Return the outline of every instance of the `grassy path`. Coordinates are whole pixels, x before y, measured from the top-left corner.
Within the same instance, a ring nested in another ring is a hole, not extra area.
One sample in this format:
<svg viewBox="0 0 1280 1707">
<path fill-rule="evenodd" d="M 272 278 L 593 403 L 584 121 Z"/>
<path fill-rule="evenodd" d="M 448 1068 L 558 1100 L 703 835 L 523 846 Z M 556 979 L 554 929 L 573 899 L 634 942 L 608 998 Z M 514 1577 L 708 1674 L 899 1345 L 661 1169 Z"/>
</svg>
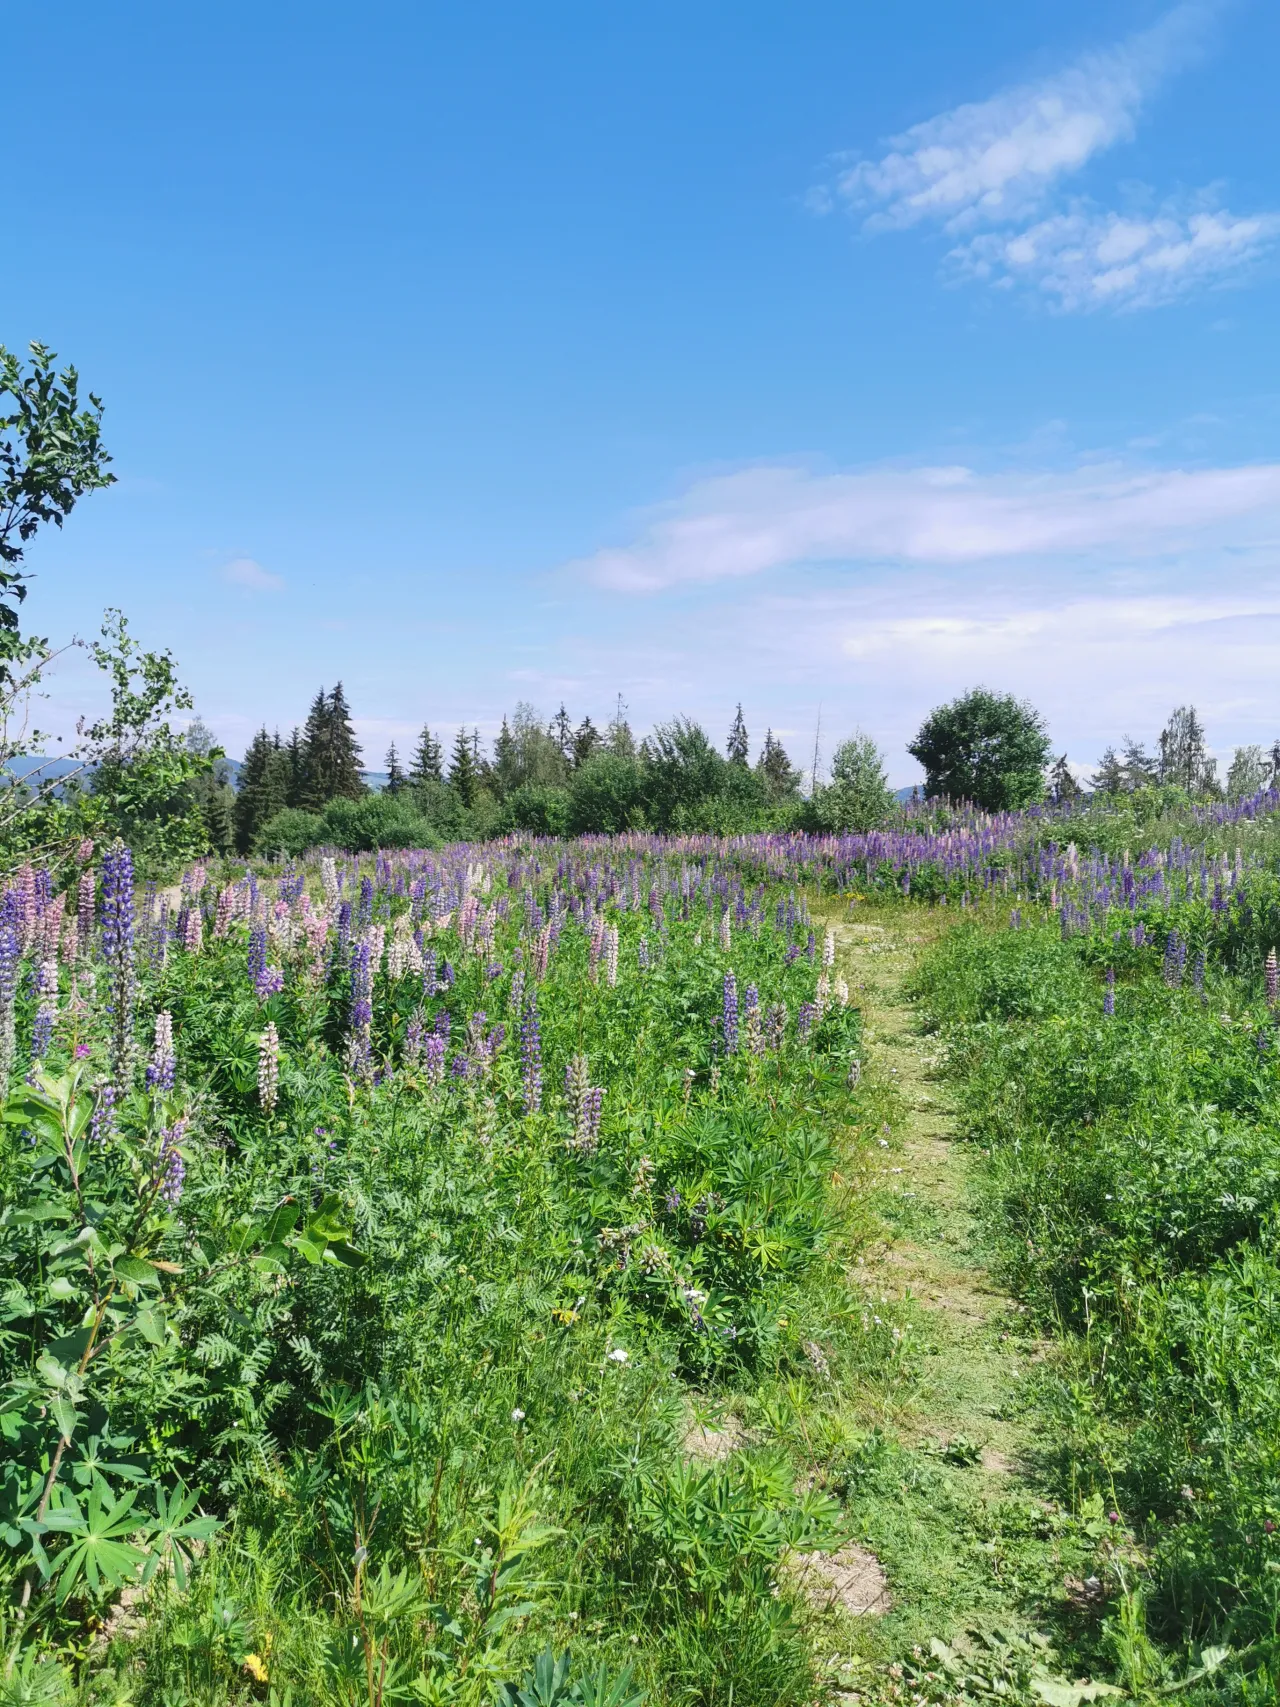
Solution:
<svg viewBox="0 0 1280 1707">
<path fill-rule="evenodd" d="M 994 1651 L 1054 1625 L 1069 1606 L 1063 1580 L 1083 1566 L 1087 1545 L 1077 1523 L 1045 1496 L 1035 1474 L 1036 1441 L 1024 1389 L 1044 1349 L 1024 1331 L 1020 1309 L 1001 1290 L 986 1266 L 971 1206 L 973 1146 L 955 1137 L 948 1089 L 938 1074 L 939 1043 L 924 1033 L 904 991 L 917 956 L 947 923 L 945 913 L 894 909 L 835 919 L 839 970 L 866 1014 L 866 1073 L 896 1088 L 897 1113 L 875 1145 L 880 1164 L 873 1185 L 882 1234 L 863 1254 L 853 1279 L 871 1302 L 893 1311 L 906 1337 L 907 1383 L 865 1401 L 858 1422 L 873 1429 L 864 1476 L 855 1479 L 849 1500 L 860 1539 L 882 1561 L 893 1605 L 883 1618 L 862 1620 L 851 1640 L 855 1658 L 845 1685 L 849 1701 L 901 1700 L 895 1665 L 936 1638 L 965 1643 L 965 1630 L 1003 1631 Z"/>
</svg>

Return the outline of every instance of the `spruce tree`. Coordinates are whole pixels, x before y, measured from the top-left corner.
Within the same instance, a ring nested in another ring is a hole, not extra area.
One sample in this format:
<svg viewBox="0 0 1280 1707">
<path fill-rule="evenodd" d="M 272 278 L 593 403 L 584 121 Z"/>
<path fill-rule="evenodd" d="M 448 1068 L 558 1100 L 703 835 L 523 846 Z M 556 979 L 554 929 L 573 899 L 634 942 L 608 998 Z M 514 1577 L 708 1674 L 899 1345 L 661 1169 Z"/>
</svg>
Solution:
<svg viewBox="0 0 1280 1707">
<path fill-rule="evenodd" d="M 476 767 L 471 739 L 464 727 L 460 727 L 457 733 L 452 754 L 448 780 L 465 806 L 469 808 L 474 802 L 477 786 Z"/>
<path fill-rule="evenodd" d="M 1080 798 L 1082 792 L 1068 764 L 1066 752 L 1056 758 L 1049 774 L 1049 786 L 1050 798 L 1055 805 L 1061 805 Z"/>
<path fill-rule="evenodd" d="M 286 749 L 288 761 L 288 792 L 286 804 L 290 807 L 302 807 L 305 791 L 305 758 L 300 730 L 295 726 L 291 733 Z"/>
<path fill-rule="evenodd" d="M 334 798 L 358 798 L 366 792 L 360 772 L 360 750 L 356 740 L 342 686 L 340 681 L 329 695 L 321 689 L 312 703 L 302 738 L 302 802 L 309 810 L 320 810 Z"/>
<path fill-rule="evenodd" d="M 739 702 L 726 744 L 726 753 L 730 762 L 745 767 L 749 759 L 749 740 L 741 703 Z"/>
<path fill-rule="evenodd" d="M 601 747 L 601 738 L 589 715 L 583 719 L 573 737 L 572 763 L 575 769 L 580 767 Z"/>
<path fill-rule="evenodd" d="M 1092 786 L 1095 791 L 1108 794 L 1118 794 L 1124 791 L 1126 786 L 1126 775 L 1124 765 L 1116 753 L 1114 746 L 1108 746 L 1105 750 L 1092 779 Z"/>
<path fill-rule="evenodd" d="M 756 765 L 756 770 L 764 780 L 771 796 L 776 799 L 789 796 L 797 792 L 799 784 L 799 774 L 794 768 L 780 740 L 774 737 L 770 728 L 767 732 L 764 745 Z"/>
<path fill-rule="evenodd" d="M 550 733 L 566 765 L 571 766 L 573 762 L 573 729 L 563 701 L 550 726 Z"/>
<path fill-rule="evenodd" d="M 1145 744 L 1127 734 L 1124 739 L 1121 763 L 1124 790 L 1131 792 L 1154 784 L 1157 779 L 1157 763 L 1146 753 Z"/>
<path fill-rule="evenodd" d="M 407 780 L 405 774 L 400 766 L 396 747 L 394 740 L 390 745 L 385 758 L 387 778 L 384 791 L 391 795 L 397 795 L 405 788 Z"/>
<path fill-rule="evenodd" d="M 1209 756 L 1204 730 L 1194 706 L 1182 706 L 1174 709 L 1159 739 L 1160 754 L 1158 774 L 1160 783 L 1177 785 L 1192 793 L 1211 792 L 1217 789 L 1216 762 Z"/>
<path fill-rule="evenodd" d="M 333 772 L 332 797 L 358 798 L 367 792 L 360 770 L 361 750 L 356 738 L 342 684 L 339 680 L 329 699 L 329 719 Z"/>
<path fill-rule="evenodd" d="M 410 779 L 414 784 L 439 783 L 443 781 L 442 762 L 443 757 L 441 743 L 433 737 L 428 726 L 424 724 L 411 764 Z"/>
<path fill-rule="evenodd" d="M 281 747 L 278 735 L 273 738 L 263 727 L 253 739 L 242 764 L 233 817 L 236 850 L 245 855 L 254 850 L 258 835 L 270 818 L 287 805 L 288 763 L 287 754 Z"/>
<path fill-rule="evenodd" d="M 492 770 L 500 794 L 504 796 L 517 786 L 517 761 L 516 746 L 505 713 L 495 744 Z"/>
<path fill-rule="evenodd" d="M 609 751 L 616 756 L 628 760 L 635 760 L 637 752 L 636 743 L 626 714 L 627 708 L 623 697 L 620 693 L 617 697 L 615 712 L 606 730 L 605 743 Z"/>
</svg>

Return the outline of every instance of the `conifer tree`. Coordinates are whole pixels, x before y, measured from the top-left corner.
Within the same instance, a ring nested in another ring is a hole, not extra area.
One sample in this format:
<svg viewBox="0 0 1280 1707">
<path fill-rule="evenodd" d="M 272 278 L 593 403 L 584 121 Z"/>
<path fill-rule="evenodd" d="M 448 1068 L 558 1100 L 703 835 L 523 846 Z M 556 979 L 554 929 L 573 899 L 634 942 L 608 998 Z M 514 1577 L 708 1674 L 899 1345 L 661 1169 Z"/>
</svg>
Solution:
<svg viewBox="0 0 1280 1707">
<path fill-rule="evenodd" d="M 628 760 L 634 760 L 637 752 L 636 743 L 626 714 L 627 708 L 623 698 L 620 693 L 617 697 L 615 712 L 606 730 L 605 745 L 612 754 Z"/>
<path fill-rule="evenodd" d="M 1158 778 L 1161 783 L 1177 785 L 1193 793 L 1211 792 L 1217 789 L 1216 761 L 1208 754 L 1205 732 L 1194 706 L 1182 706 L 1174 709 L 1159 739 L 1160 754 L 1158 766 Z"/>
<path fill-rule="evenodd" d="M 253 851 L 258 835 L 268 820 L 287 805 L 287 755 L 281 748 L 278 735 L 273 738 L 263 727 L 253 739 L 243 761 L 233 815 L 236 850 L 244 855 Z"/>
<path fill-rule="evenodd" d="M 410 778 L 414 784 L 439 783 L 443 781 L 442 761 L 443 757 L 441 743 L 432 736 L 428 725 L 424 725 L 411 763 Z"/>
<path fill-rule="evenodd" d="M 551 723 L 550 733 L 566 765 L 571 766 L 573 762 L 573 729 L 563 701 Z"/>
<path fill-rule="evenodd" d="M 1056 758 L 1049 774 L 1049 787 L 1050 797 L 1054 804 L 1061 805 L 1080 798 L 1082 792 L 1068 764 L 1066 752 Z"/>
<path fill-rule="evenodd" d="M 1109 745 L 1105 750 L 1092 779 L 1092 785 L 1095 791 L 1110 794 L 1118 794 L 1124 791 L 1126 785 L 1125 768 L 1114 747 Z"/>
<path fill-rule="evenodd" d="M 1146 752 L 1144 743 L 1126 734 L 1124 739 L 1121 763 L 1124 790 L 1131 792 L 1152 785 L 1157 779 L 1157 763 Z"/>
<path fill-rule="evenodd" d="M 384 791 L 391 795 L 397 795 L 405 788 L 407 780 L 399 762 L 396 745 L 392 740 L 385 758 L 387 778 Z"/>
<path fill-rule="evenodd" d="M 452 754 L 448 780 L 465 806 L 469 807 L 474 803 L 478 781 L 472 741 L 465 727 L 460 727 L 456 736 Z"/>
<path fill-rule="evenodd" d="M 573 735 L 572 762 L 575 769 L 584 764 L 601 746 L 601 737 L 588 714 Z"/>
<path fill-rule="evenodd" d="M 771 728 L 766 733 L 765 742 L 756 764 L 756 770 L 764 780 L 772 797 L 776 799 L 796 794 L 799 784 L 799 774 L 794 768 L 780 740 L 774 737 Z"/>
<path fill-rule="evenodd" d="M 302 804 L 312 810 L 319 810 L 334 798 L 359 798 L 366 791 L 360 772 L 360 754 L 343 689 L 340 681 L 329 695 L 322 688 L 312 704 L 302 738 L 303 770 Z"/>
<path fill-rule="evenodd" d="M 726 753 L 730 762 L 745 767 L 749 759 L 749 740 L 741 703 L 739 702 L 726 744 Z"/>
<path fill-rule="evenodd" d="M 288 763 L 288 783 L 286 804 L 290 807 L 300 807 L 303 802 L 305 787 L 305 761 L 300 730 L 295 725 L 286 748 Z"/>
</svg>

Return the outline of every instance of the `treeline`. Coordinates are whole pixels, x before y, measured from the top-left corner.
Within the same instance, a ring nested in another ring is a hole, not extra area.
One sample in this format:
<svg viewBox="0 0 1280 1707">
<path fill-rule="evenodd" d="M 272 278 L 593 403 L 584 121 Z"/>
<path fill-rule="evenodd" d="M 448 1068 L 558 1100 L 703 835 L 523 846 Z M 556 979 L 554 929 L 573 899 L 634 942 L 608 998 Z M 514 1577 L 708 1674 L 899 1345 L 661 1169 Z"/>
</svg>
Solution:
<svg viewBox="0 0 1280 1707">
<path fill-rule="evenodd" d="M 407 759 L 392 745 L 385 758 L 385 786 L 375 793 L 363 779 L 361 757 L 342 685 L 317 693 L 305 724 L 285 738 L 261 729 L 246 752 L 230 821 L 210 824 L 210 837 L 226 851 L 293 853 L 325 841 L 351 847 L 409 845 L 520 832 L 544 835 L 610 833 L 638 829 L 732 833 L 772 827 L 860 828 L 884 821 L 894 804 L 878 749 L 865 736 L 843 743 L 834 757 L 831 783 L 803 798 L 800 772 L 771 728 L 755 754 L 740 705 L 721 750 L 697 722 L 676 717 L 637 741 L 621 704 L 602 729 L 588 715 L 575 725 L 564 706 L 547 722 L 525 702 L 504 720 L 490 752 L 476 729 L 459 728 L 447 756 L 442 741 L 426 725 Z"/>
</svg>

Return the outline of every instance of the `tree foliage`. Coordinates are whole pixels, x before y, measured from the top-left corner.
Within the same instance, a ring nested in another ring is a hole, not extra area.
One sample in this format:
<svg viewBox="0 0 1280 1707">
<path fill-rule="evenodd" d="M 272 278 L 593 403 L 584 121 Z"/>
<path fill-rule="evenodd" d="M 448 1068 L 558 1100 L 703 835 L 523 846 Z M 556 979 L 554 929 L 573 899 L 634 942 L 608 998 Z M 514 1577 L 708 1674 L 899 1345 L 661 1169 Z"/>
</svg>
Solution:
<svg viewBox="0 0 1280 1707">
<path fill-rule="evenodd" d="M 1051 750 L 1043 719 L 1027 702 L 980 687 L 931 712 L 908 749 L 926 771 L 926 795 L 970 800 L 986 811 L 1015 810 L 1041 799 L 1044 791 L 1044 772 Z"/>
<path fill-rule="evenodd" d="M 11 684 L 13 663 L 29 654 L 20 634 L 17 606 L 25 599 L 27 577 L 22 568 L 26 546 L 43 524 L 60 527 L 81 495 L 113 485 L 116 477 L 106 470 L 110 459 L 101 441 L 102 402 L 91 392 L 87 408 L 80 405 L 78 372 L 72 365 L 58 373 L 55 353 L 40 343 L 32 343 L 30 366 L 0 345 L 0 679 Z"/>
</svg>

